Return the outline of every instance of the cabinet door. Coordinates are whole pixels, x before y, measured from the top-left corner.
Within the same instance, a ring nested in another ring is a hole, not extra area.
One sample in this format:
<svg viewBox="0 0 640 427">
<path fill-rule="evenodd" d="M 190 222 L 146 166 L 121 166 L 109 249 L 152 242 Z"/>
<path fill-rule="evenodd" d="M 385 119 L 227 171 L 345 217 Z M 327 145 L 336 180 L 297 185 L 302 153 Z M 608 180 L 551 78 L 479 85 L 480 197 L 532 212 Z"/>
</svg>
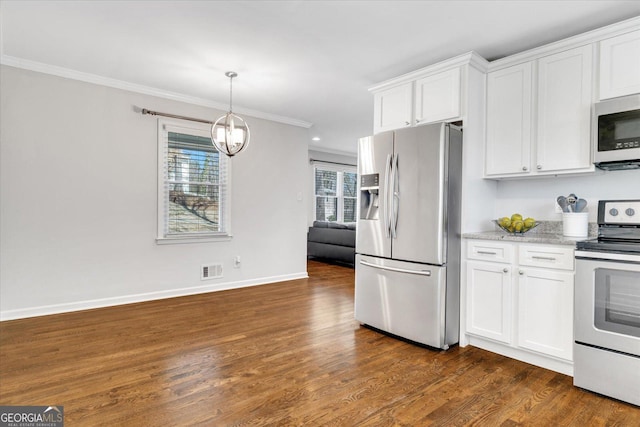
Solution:
<svg viewBox="0 0 640 427">
<path fill-rule="evenodd" d="M 469 333 L 507 343 L 511 343 L 511 318 L 512 314 L 511 289 L 511 268 L 510 264 L 488 263 L 467 261 L 467 332 Z"/>
<path fill-rule="evenodd" d="M 529 268 L 520 268 L 518 278 L 518 346 L 567 360 L 572 360 L 573 334 L 573 295 L 574 273 L 550 270 Z"/>
<path fill-rule="evenodd" d="M 590 123 L 592 99 L 592 46 L 588 45 L 538 59 L 538 94 L 536 152 L 535 170 L 541 172 L 552 171 L 563 171 L 592 168 L 591 157 Z"/>
<path fill-rule="evenodd" d="M 528 174 L 530 170 L 531 142 L 532 68 L 532 63 L 525 63 L 489 73 L 487 79 L 487 131 L 485 172 L 487 176 L 495 175 Z"/>
<path fill-rule="evenodd" d="M 639 30 L 601 41 L 600 44 L 600 59 L 599 98 L 604 99 L 612 98 L 631 94 L 640 93 L 640 30 Z"/>
<path fill-rule="evenodd" d="M 391 88 L 385 90 L 374 94 L 374 133 L 406 127 L 412 125 L 412 106 L 413 84 L 412 82 Z"/>
<path fill-rule="evenodd" d="M 453 119 L 458 118 L 460 114 L 460 67 L 449 70 L 425 77 L 416 81 L 415 94 L 415 118 L 416 124 L 420 124 Z"/>
</svg>

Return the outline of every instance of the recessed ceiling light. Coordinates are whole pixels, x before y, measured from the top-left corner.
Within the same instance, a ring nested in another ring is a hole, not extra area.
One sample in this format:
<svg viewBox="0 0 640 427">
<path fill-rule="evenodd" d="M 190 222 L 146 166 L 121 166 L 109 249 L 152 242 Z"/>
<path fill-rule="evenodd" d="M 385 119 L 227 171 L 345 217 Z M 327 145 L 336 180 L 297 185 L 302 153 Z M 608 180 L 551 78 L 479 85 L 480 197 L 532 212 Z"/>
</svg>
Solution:
<svg viewBox="0 0 640 427">
<path fill-rule="evenodd" d="M 320 141 L 320 137 L 316 137 L 318 136 L 314 137 L 313 136 L 312 141 Z"/>
</svg>

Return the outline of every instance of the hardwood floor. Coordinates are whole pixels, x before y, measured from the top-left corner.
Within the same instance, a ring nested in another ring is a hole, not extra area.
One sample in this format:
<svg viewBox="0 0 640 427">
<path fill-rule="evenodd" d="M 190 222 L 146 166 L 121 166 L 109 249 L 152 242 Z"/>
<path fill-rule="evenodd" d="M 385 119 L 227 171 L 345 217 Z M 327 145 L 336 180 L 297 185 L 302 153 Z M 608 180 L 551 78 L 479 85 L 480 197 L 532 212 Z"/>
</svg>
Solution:
<svg viewBox="0 0 640 427">
<path fill-rule="evenodd" d="M 353 269 L 309 261 L 309 279 L 179 298 L 0 323 L 0 405 L 64 405 L 66 426 L 178 426 L 195 425 L 218 426 L 266 425 L 288 426 L 313 425 L 352 426 L 439 426 L 462 425 L 497 426 L 531 425 L 536 426 L 640 426 L 640 408 L 575 388 L 569 377 L 471 347 L 455 347 L 446 352 L 426 349 L 362 328 L 353 318 Z"/>
</svg>

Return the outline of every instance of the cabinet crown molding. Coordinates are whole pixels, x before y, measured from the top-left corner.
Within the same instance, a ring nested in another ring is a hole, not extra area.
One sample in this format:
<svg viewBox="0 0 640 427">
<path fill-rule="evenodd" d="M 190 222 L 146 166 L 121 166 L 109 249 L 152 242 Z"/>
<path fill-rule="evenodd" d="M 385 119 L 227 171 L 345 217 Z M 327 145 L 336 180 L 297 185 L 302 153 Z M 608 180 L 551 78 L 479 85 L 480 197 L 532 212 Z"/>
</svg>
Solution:
<svg viewBox="0 0 640 427">
<path fill-rule="evenodd" d="M 379 83 L 367 89 L 373 93 L 395 86 L 407 83 L 424 77 L 467 64 L 485 73 L 486 73 L 489 65 L 488 61 L 475 52 L 471 51 L 466 53 L 428 66 Z"/>
<path fill-rule="evenodd" d="M 530 61 L 545 56 L 589 44 L 596 43 L 609 38 L 634 31 L 640 30 L 640 15 L 633 18 L 590 31 L 534 48 L 499 59 L 492 61 L 488 64 L 488 72 L 491 72 L 521 63 Z"/>
</svg>

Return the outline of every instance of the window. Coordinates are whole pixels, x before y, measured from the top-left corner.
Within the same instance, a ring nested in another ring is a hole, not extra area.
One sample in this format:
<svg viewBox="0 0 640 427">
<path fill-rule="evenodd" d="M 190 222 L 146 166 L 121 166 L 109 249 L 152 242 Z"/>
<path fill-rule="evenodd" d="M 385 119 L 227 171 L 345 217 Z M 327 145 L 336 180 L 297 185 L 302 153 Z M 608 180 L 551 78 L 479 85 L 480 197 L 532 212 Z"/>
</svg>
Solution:
<svg viewBox="0 0 640 427">
<path fill-rule="evenodd" d="M 321 221 L 356 222 L 357 178 L 355 167 L 335 167 L 331 165 L 317 164 L 314 171 L 315 177 L 315 219 Z"/>
<path fill-rule="evenodd" d="M 186 124 L 160 120 L 159 128 L 158 231 L 158 241 L 185 241 L 210 238 L 226 238 L 230 237 L 229 216 L 229 202 L 230 186 L 229 182 L 230 168 L 228 158 L 217 151 L 211 142 L 209 126 L 196 124 Z"/>
</svg>

